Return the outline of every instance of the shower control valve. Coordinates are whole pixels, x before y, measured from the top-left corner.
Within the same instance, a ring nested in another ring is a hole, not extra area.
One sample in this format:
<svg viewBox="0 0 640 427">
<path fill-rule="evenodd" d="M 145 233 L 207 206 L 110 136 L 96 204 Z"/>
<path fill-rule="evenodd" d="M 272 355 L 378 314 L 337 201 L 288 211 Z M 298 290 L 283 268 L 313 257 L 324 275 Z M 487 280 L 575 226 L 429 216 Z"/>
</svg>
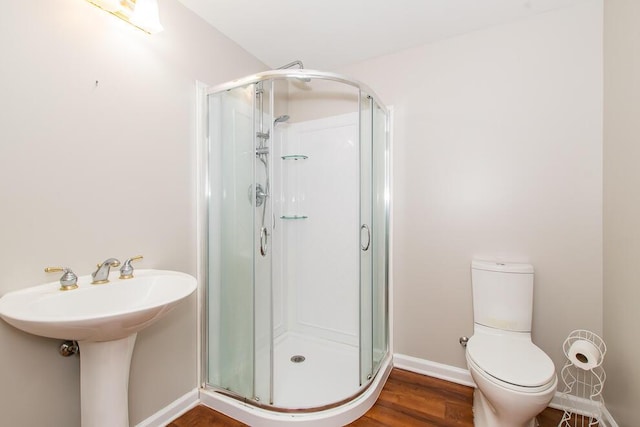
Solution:
<svg viewBox="0 0 640 427">
<path fill-rule="evenodd" d="M 248 189 L 248 195 L 249 201 L 252 205 L 254 202 L 254 196 L 255 198 L 255 206 L 260 207 L 264 203 L 266 198 L 269 196 L 266 191 L 261 184 L 257 183 L 254 188 L 254 185 L 250 185 Z M 254 192 L 255 189 L 255 194 Z"/>
</svg>

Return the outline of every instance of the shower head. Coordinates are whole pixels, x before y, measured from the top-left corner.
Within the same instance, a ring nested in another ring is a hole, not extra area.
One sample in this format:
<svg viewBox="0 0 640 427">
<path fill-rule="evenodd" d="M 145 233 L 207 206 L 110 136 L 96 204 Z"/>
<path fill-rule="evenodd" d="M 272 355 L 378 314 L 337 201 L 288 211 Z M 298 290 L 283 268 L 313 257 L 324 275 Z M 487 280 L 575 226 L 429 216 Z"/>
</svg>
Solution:
<svg viewBox="0 0 640 427">
<path fill-rule="evenodd" d="M 278 117 L 274 120 L 274 125 L 278 124 L 279 123 L 288 121 L 290 118 L 290 116 L 288 115 L 282 115 Z"/>
</svg>

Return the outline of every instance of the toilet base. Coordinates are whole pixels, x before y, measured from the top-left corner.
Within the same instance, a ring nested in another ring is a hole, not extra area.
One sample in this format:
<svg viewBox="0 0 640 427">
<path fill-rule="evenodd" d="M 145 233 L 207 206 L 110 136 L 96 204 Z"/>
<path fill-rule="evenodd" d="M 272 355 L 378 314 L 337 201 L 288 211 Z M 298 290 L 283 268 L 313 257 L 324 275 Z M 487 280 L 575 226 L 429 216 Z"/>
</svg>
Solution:
<svg viewBox="0 0 640 427">
<path fill-rule="evenodd" d="M 480 390 L 476 388 L 473 395 L 473 405 L 474 427 L 538 427 L 539 425 L 536 417 L 520 425 L 516 426 L 508 421 L 506 423 L 498 419 L 496 415 L 495 410 L 489 401 L 485 397 Z"/>
</svg>

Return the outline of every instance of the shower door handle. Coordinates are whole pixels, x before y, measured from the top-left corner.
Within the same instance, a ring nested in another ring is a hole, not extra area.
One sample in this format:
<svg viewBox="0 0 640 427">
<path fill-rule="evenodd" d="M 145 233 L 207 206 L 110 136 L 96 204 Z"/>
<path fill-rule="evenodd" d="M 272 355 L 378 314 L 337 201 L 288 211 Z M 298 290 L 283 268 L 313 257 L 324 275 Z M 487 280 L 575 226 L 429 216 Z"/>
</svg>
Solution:
<svg viewBox="0 0 640 427">
<path fill-rule="evenodd" d="M 267 228 L 265 227 L 261 227 L 260 232 L 260 254 L 264 257 L 266 256 L 267 252 L 268 237 Z"/>
<path fill-rule="evenodd" d="M 362 251 L 366 251 L 369 249 L 371 240 L 371 234 L 368 225 L 364 224 L 363 224 L 360 229 L 361 235 L 361 249 Z M 366 239 L 366 244 L 362 244 L 362 231 L 366 229 L 367 235 Z"/>
</svg>

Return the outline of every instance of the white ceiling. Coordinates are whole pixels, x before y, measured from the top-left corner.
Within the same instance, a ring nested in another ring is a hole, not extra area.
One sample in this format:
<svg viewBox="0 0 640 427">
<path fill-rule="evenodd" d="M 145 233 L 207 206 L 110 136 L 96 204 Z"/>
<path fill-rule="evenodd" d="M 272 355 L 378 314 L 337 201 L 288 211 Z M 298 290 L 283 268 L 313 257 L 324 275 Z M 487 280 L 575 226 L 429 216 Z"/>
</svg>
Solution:
<svg viewBox="0 0 640 427">
<path fill-rule="evenodd" d="M 306 68 L 331 71 L 343 65 L 394 52 L 486 27 L 581 3 L 588 0 L 178 0 L 201 16 L 220 31 L 270 67 L 276 68 L 295 60 L 302 60 Z"/>
</svg>

